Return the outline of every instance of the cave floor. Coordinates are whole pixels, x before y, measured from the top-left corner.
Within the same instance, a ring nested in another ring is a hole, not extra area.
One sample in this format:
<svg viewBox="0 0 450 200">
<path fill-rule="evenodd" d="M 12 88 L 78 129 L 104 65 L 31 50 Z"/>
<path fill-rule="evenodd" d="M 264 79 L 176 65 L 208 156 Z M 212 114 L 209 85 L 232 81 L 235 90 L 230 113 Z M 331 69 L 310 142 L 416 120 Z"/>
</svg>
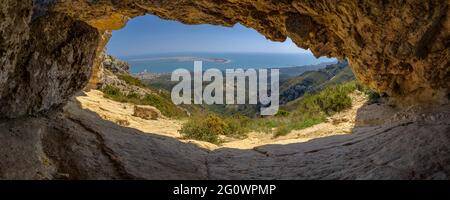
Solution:
<svg viewBox="0 0 450 200">
<path fill-rule="evenodd" d="M 268 144 L 235 149 L 232 145 L 217 147 L 189 141 L 181 141 L 169 133 L 155 134 L 130 127 L 123 127 L 88 109 L 84 109 L 75 101 L 71 101 L 62 112 L 50 114 L 46 116 L 24 118 L 0 122 L 0 154 L 4 157 L 0 161 L 0 178 L 5 179 L 146 179 L 154 180 L 177 179 L 364 179 L 450 179 L 450 105 L 445 105 L 438 109 L 418 114 L 406 111 L 395 113 L 391 119 L 383 119 L 373 110 L 382 110 L 382 105 L 365 105 L 356 111 L 355 125 L 351 128 L 349 133 L 323 136 L 315 139 Z"/>
</svg>

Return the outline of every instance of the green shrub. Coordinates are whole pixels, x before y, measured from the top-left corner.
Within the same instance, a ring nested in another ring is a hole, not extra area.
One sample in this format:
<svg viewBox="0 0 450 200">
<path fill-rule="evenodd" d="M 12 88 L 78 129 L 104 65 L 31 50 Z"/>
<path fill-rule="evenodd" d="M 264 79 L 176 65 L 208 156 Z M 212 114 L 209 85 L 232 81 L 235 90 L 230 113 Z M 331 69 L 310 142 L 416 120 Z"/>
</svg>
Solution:
<svg viewBox="0 0 450 200">
<path fill-rule="evenodd" d="M 140 80 L 127 74 L 118 74 L 117 77 L 118 77 L 120 81 L 121 80 L 127 83 L 127 84 L 136 86 L 144 88 L 148 86 L 145 84 Z"/>
<path fill-rule="evenodd" d="M 122 95 L 122 94 L 119 88 L 109 85 L 108 85 L 102 89 L 102 91 L 105 95 L 112 96 L 118 96 Z"/>
<path fill-rule="evenodd" d="M 247 119 L 240 117 L 236 117 L 222 118 L 214 114 L 209 114 L 205 117 L 198 116 L 191 118 L 184 124 L 179 132 L 184 138 L 197 140 L 204 141 L 217 144 L 221 142 L 219 138 L 220 135 L 241 139 L 245 137 L 248 131 L 246 127 Z"/>
<path fill-rule="evenodd" d="M 356 90 L 356 83 L 353 81 L 341 85 L 329 87 L 320 92 L 316 94 L 309 94 L 305 95 L 299 106 L 299 111 L 309 114 L 318 113 L 324 113 L 327 115 L 331 115 L 335 113 L 340 112 L 352 106 L 352 100 L 348 95 Z"/>
<path fill-rule="evenodd" d="M 373 91 L 370 91 L 366 93 L 368 96 L 370 105 L 371 104 L 376 103 L 380 101 L 381 97 L 382 96 L 378 93 Z"/>
<path fill-rule="evenodd" d="M 289 116 L 290 112 L 280 109 L 276 115 L 274 116 L 279 117 L 285 117 Z"/>
<path fill-rule="evenodd" d="M 140 95 L 136 93 L 132 92 L 130 92 L 127 96 L 128 99 L 140 99 Z"/>
<path fill-rule="evenodd" d="M 104 93 L 104 97 L 107 98 L 111 99 L 118 102 L 127 103 L 140 104 L 140 100 L 141 102 L 139 95 L 135 93 L 124 94 L 120 89 L 114 86 L 108 85 L 101 91 Z"/>
<path fill-rule="evenodd" d="M 242 116 L 235 116 L 231 117 L 228 117 L 224 119 L 225 124 L 226 122 L 226 127 L 224 135 L 231 137 L 238 138 L 242 139 L 243 138 L 247 137 L 247 133 L 249 132 L 248 125 L 250 122 L 250 118 Z"/>
<path fill-rule="evenodd" d="M 192 119 L 183 125 L 182 129 L 178 132 L 180 132 L 184 138 L 197 140 L 204 141 L 216 144 L 220 143 L 219 137 L 218 133 L 213 130 L 216 128 L 207 126 L 206 123 L 201 120 L 197 119 Z"/>
<path fill-rule="evenodd" d="M 278 137 L 287 135 L 288 134 L 292 131 L 292 128 L 285 124 L 284 124 L 280 126 L 276 129 L 275 135 L 274 133 L 274 137 Z"/>
<path fill-rule="evenodd" d="M 179 132 L 184 138 L 197 140 L 204 141 L 217 144 L 220 143 L 219 135 L 224 135 L 226 126 L 225 122 L 221 119 L 215 115 L 211 114 L 203 119 L 200 117 L 191 118 L 189 121 L 184 124 Z"/>
</svg>

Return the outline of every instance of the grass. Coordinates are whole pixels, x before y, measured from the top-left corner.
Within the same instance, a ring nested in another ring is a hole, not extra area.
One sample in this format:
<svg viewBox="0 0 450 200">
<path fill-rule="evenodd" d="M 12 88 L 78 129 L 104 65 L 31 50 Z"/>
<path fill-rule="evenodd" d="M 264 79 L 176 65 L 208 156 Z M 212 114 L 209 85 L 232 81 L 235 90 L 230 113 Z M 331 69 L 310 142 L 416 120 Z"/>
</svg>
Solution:
<svg viewBox="0 0 450 200">
<path fill-rule="evenodd" d="M 278 137 L 283 136 L 288 134 L 292 131 L 295 130 L 299 130 L 314 126 L 321 123 L 325 120 L 321 117 L 316 117 L 318 118 L 309 118 L 302 120 L 289 123 L 283 124 L 277 128 L 274 134 L 274 137 Z"/>
<path fill-rule="evenodd" d="M 134 93 L 125 94 L 118 88 L 114 86 L 108 85 L 102 89 L 105 97 L 119 102 L 126 103 L 131 103 L 137 105 L 149 105 L 154 107 L 161 111 L 162 114 L 168 117 L 184 117 L 186 116 L 185 112 L 173 104 L 171 100 L 166 98 L 165 95 L 159 95 L 152 93 L 148 93 L 143 97 L 138 94 Z"/>
</svg>

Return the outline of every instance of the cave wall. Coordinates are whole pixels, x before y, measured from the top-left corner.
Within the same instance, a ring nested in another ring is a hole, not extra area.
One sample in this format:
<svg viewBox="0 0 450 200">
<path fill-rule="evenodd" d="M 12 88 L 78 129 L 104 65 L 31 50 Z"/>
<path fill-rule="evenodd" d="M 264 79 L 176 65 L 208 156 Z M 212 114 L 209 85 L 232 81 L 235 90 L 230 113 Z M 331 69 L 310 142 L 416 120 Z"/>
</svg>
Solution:
<svg viewBox="0 0 450 200">
<path fill-rule="evenodd" d="M 0 97 L 3 102 L 3 93 L 7 88 L 6 86 L 9 79 L 10 75 L 16 68 L 18 59 L 18 55 L 22 48 L 22 44 L 28 40 L 29 34 L 29 28 L 28 23 L 31 16 L 31 12 L 32 6 L 31 1 L 27 2 L 21 2 L 13 0 L 6 0 L 2 2 L 0 9 Z"/>
<path fill-rule="evenodd" d="M 5 20 L 0 19 L 3 22 L 9 22 L 8 18 L 12 15 L 14 20 L 3 30 L 2 39 L 4 41 L 0 47 L 2 62 L 0 100 L 0 116 L 11 118 L 45 112 L 66 103 L 68 99 L 85 86 L 91 76 L 91 67 L 96 56 L 96 51 L 100 38 L 98 30 L 83 22 L 61 13 L 48 12 L 44 15 L 33 16 L 33 5 L 31 1 L 5 1 L 8 6 L 5 13 Z"/>
<path fill-rule="evenodd" d="M 450 30 L 449 0 L 394 0 L 390 1 L 380 0 L 238 0 L 52 0 L 26 0 L 20 1 L 4 0 L 1 10 L 0 60 L 2 69 L 0 73 L 0 95 L 1 101 L 0 115 L 4 116 L 28 114 L 46 110 L 55 105 L 61 104 L 71 95 L 86 85 L 88 77 L 92 77 L 89 85 L 95 85 L 98 81 L 95 75 L 100 69 L 95 60 L 110 37 L 106 35 L 110 30 L 121 29 L 129 19 L 146 14 L 153 14 L 165 19 L 177 20 L 187 24 L 211 24 L 229 26 L 239 23 L 252 28 L 274 41 L 285 41 L 288 36 L 301 48 L 309 48 L 317 56 L 328 56 L 348 59 L 358 79 L 372 88 L 388 95 L 399 105 L 448 103 L 449 90 Z M 54 45 L 43 45 L 49 43 Z"/>
</svg>

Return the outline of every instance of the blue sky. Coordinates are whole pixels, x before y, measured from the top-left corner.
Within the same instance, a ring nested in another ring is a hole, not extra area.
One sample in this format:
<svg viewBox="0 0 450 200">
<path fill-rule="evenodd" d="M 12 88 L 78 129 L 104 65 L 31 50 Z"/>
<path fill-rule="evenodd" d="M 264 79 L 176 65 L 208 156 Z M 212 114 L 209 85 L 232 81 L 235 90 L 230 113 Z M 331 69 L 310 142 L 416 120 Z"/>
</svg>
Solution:
<svg viewBox="0 0 450 200">
<path fill-rule="evenodd" d="M 295 46 L 290 39 L 283 43 L 270 41 L 254 30 L 245 27 L 239 24 L 231 28 L 211 25 L 185 25 L 175 21 L 162 20 L 155 16 L 148 15 L 136 18 L 130 21 L 125 28 L 113 32 L 113 36 L 108 45 L 108 53 L 119 57 L 159 53 L 188 52 L 250 52 L 273 53 L 302 53 L 309 52 Z"/>
</svg>

